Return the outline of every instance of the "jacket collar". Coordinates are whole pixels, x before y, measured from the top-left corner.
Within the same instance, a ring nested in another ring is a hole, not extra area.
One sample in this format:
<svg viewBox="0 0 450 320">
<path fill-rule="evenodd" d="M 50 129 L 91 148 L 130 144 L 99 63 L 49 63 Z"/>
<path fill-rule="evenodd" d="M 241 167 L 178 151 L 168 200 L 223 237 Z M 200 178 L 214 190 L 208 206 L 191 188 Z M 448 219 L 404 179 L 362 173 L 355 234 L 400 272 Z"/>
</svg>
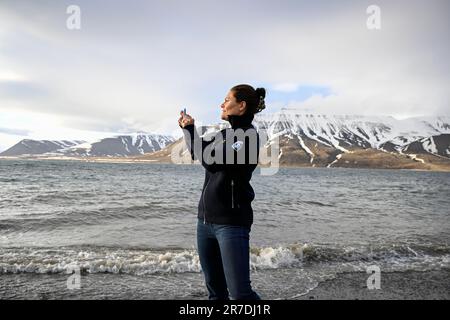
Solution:
<svg viewBox="0 0 450 320">
<path fill-rule="evenodd" d="M 251 126 L 251 124 L 254 118 L 254 115 L 252 114 L 243 114 L 245 115 L 238 116 L 234 115 L 230 115 L 228 116 L 228 120 L 231 125 L 232 128 L 235 129 L 239 128 L 243 128 Z"/>
</svg>

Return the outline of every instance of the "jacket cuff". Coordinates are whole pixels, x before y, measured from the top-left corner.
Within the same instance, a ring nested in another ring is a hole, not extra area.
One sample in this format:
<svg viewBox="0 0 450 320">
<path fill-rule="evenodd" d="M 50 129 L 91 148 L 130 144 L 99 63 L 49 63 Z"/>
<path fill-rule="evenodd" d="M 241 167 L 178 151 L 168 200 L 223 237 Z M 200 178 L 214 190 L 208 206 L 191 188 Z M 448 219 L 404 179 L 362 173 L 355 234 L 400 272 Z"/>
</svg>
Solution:
<svg viewBox="0 0 450 320">
<path fill-rule="evenodd" d="M 190 136 L 190 140 L 192 140 L 194 139 L 194 135 L 195 125 L 193 124 L 189 124 L 191 125 L 188 125 L 183 128 L 181 126 L 179 127 L 183 129 L 184 136 L 186 139 L 186 137 L 189 132 Z"/>
</svg>

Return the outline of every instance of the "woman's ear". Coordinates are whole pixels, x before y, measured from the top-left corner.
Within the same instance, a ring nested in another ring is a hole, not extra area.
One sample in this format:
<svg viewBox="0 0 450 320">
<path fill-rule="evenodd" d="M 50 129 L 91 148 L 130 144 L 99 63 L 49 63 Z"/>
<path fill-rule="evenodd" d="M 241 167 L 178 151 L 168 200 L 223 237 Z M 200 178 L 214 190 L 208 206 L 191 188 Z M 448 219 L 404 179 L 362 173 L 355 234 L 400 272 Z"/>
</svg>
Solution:
<svg viewBox="0 0 450 320">
<path fill-rule="evenodd" d="M 245 111 L 246 109 L 246 101 L 242 101 L 240 104 L 239 110 L 242 115 Z"/>
</svg>

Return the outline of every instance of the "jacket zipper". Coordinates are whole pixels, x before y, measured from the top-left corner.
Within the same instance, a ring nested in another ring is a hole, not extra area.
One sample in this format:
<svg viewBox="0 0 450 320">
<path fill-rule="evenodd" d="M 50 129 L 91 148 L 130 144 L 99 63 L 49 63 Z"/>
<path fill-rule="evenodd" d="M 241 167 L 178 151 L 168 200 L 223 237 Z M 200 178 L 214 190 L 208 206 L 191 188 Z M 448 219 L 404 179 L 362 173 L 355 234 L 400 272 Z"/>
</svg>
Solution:
<svg viewBox="0 0 450 320">
<path fill-rule="evenodd" d="M 209 179 L 203 191 L 202 197 L 204 209 L 204 224 L 206 224 L 206 208 L 204 196 L 206 190 L 210 180 Z"/>
<path fill-rule="evenodd" d="M 232 204 L 232 208 L 234 208 L 234 182 L 235 181 L 231 180 L 231 190 Z"/>
</svg>

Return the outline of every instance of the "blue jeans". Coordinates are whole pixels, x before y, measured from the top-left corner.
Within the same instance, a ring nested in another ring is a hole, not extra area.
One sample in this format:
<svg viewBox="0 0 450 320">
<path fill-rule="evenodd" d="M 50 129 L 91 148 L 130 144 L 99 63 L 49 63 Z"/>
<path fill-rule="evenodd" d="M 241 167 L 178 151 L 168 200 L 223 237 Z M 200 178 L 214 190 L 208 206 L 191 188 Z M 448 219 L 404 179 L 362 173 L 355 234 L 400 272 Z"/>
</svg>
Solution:
<svg viewBox="0 0 450 320">
<path fill-rule="evenodd" d="M 257 300 L 261 299 L 257 293 L 252 290 L 250 278 L 249 245 L 249 238 L 250 228 L 238 226 L 214 224 L 208 223 L 204 224 L 203 220 L 198 219 L 197 230 L 197 239 L 198 251 L 201 265 L 209 295 L 209 300 L 229 300 L 229 293 L 232 299 L 239 300 Z"/>
</svg>

